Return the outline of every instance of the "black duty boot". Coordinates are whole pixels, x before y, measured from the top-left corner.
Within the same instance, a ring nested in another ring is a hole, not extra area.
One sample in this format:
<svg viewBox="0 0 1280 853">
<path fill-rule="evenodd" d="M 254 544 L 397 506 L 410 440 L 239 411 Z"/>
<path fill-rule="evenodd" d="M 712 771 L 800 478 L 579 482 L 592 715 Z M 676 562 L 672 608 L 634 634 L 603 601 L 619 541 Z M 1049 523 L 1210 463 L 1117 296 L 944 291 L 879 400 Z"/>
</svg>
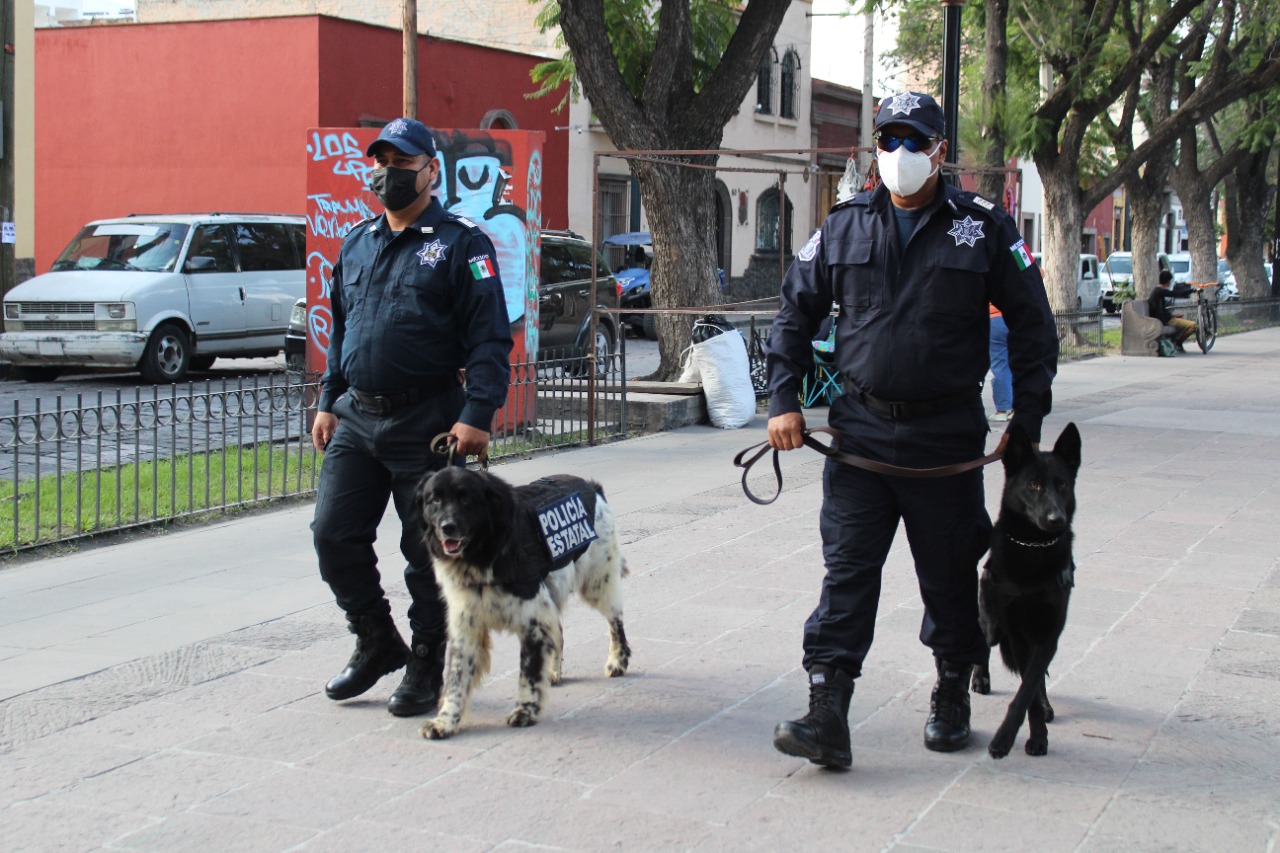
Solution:
<svg viewBox="0 0 1280 853">
<path fill-rule="evenodd" d="M 848 768 L 852 765 L 850 738 L 847 715 L 854 688 L 853 681 L 847 674 L 826 666 L 815 665 L 810 672 L 809 713 L 799 720 L 784 721 L 775 728 L 773 743 L 776 749 L 785 754 L 809 759 L 813 763 L 829 767 Z"/>
<path fill-rule="evenodd" d="M 400 635 L 390 614 L 366 615 L 352 615 L 347 616 L 350 632 L 356 635 L 356 648 L 345 669 L 326 684 L 325 691 L 329 699 L 340 700 L 352 698 L 368 691 L 381 677 L 405 666 L 409 651 Z"/>
<path fill-rule="evenodd" d="M 447 644 L 445 638 L 432 638 L 414 634 L 406 671 L 401 683 L 392 695 L 388 703 L 388 711 L 394 715 L 403 717 L 416 716 L 435 712 L 439 702 Z"/>
<path fill-rule="evenodd" d="M 932 692 L 930 713 L 924 731 L 924 741 L 927 748 L 934 751 L 950 752 L 962 749 L 967 745 L 970 734 L 970 711 L 969 684 L 973 669 L 973 664 L 954 662 L 936 658 L 938 677 Z"/>
</svg>

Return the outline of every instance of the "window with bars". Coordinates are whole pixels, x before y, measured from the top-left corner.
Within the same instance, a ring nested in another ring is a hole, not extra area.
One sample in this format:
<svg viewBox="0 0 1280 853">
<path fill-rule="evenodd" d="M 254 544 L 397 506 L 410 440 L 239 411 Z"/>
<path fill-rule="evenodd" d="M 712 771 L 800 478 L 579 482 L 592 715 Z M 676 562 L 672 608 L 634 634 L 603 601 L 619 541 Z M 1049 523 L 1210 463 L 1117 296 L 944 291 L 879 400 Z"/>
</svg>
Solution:
<svg viewBox="0 0 1280 853">
<path fill-rule="evenodd" d="M 792 203 L 780 193 L 776 187 L 772 187 L 761 194 L 757 202 L 756 251 L 767 253 L 778 253 L 780 245 L 785 254 L 790 254 L 792 250 L 791 236 L 793 217 Z M 780 214 L 782 204 L 785 204 L 785 229 Z"/>
<path fill-rule="evenodd" d="M 601 240 L 613 235 L 627 232 L 629 228 L 629 181 L 624 178 L 610 178 L 602 177 L 600 181 L 599 211 L 601 220 L 598 224 L 597 232 Z M 606 260 L 613 269 L 621 269 L 624 265 L 624 250 L 620 247 L 608 247 L 606 251 Z"/>
<path fill-rule="evenodd" d="M 772 48 L 762 57 L 757 74 L 757 96 L 756 113 L 766 115 L 771 115 L 773 110 L 772 94 L 773 84 L 774 54 Z"/>
<path fill-rule="evenodd" d="M 797 115 L 797 103 L 800 61 L 798 55 L 794 49 L 788 49 L 783 59 L 781 68 L 780 91 L 779 100 L 780 104 L 779 115 L 784 118 L 795 119 Z"/>
</svg>

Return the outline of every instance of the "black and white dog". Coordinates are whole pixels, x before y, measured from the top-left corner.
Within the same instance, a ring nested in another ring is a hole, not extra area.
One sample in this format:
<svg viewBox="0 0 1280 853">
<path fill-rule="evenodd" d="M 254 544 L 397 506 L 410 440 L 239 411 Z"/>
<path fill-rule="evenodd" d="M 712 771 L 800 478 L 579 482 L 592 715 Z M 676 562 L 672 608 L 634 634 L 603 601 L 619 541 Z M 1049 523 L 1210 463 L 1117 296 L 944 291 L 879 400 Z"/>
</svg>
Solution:
<svg viewBox="0 0 1280 853">
<path fill-rule="evenodd" d="M 1076 507 L 1075 484 L 1081 461 L 1081 437 L 1074 423 L 1067 424 L 1050 453 L 1034 449 L 1025 431 L 1013 425 L 1003 457 L 1005 479 L 999 515 L 994 526 L 990 556 L 979 579 L 979 619 L 989 644 L 999 647 L 1004 664 L 1022 680 L 987 751 L 995 759 L 1009 754 L 1024 719 L 1029 719 L 1030 733 L 1025 748 L 1027 755 L 1040 756 L 1047 754 L 1048 724 L 1055 715 L 1047 696 L 1046 676 L 1066 622 L 1074 574 L 1072 523 Z M 989 669 L 980 665 L 973 675 L 973 691 L 982 694 L 990 693 Z"/>
<path fill-rule="evenodd" d="M 604 671 L 607 676 L 625 675 L 631 653 L 624 634 L 621 579 L 628 573 L 620 550 L 614 516 L 598 483 L 566 475 L 547 477 L 517 488 L 489 473 L 450 466 L 422 480 L 415 495 L 438 584 L 447 605 L 449 657 L 439 715 L 420 729 L 425 738 L 444 739 L 458 731 L 467 712 L 472 691 L 490 667 L 490 631 L 497 629 L 517 633 L 521 643 L 519 685 L 516 707 L 507 718 L 508 726 L 533 726 L 546 703 L 548 687 L 561 680 L 563 655 L 562 610 L 572 591 L 605 616 L 609 624 L 610 648 Z"/>
</svg>

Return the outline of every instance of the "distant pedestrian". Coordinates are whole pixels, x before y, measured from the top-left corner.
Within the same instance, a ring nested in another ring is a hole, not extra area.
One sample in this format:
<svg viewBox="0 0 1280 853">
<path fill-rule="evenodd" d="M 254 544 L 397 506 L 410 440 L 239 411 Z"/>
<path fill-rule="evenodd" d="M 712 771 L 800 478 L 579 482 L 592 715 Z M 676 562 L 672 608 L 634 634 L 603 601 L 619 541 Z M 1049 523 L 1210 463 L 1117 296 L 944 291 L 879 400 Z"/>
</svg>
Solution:
<svg viewBox="0 0 1280 853">
<path fill-rule="evenodd" d="M 376 161 L 368 183 L 386 208 L 385 214 L 359 223 L 348 233 L 333 269 L 331 294 L 333 325 L 312 438 L 324 457 L 312 527 L 321 572 L 356 637 L 356 649 L 345 669 L 325 685 L 327 696 L 338 701 L 365 693 L 385 674 L 409 667 L 387 706 L 393 715 L 414 716 L 437 710 L 446 645 L 445 612 L 423 537 L 421 517 L 413 511 L 413 490 L 422 476 L 445 466 L 446 458 L 431 451 L 432 437 L 447 432 L 452 436 L 457 459 L 486 452 L 493 415 L 506 399 L 512 341 L 493 243 L 473 222 L 447 213 L 429 191 L 441 170 L 431 131 L 419 122 L 402 117 L 386 125 L 366 153 Z M 408 614 L 413 646 L 407 648 L 395 624 L 380 578 L 373 542 L 390 498 L 401 520 L 400 550 L 406 559 L 405 582 L 412 599 Z"/>
<path fill-rule="evenodd" d="M 1159 274 L 1158 285 L 1148 298 L 1148 316 L 1159 319 L 1163 325 L 1172 326 L 1176 331 L 1173 340 L 1176 349 L 1180 352 L 1185 352 L 1184 342 L 1195 335 L 1198 329 L 1198 323 L 1184 318 L 1181 314 L 1173 314 L 1166 304 L 1173 299 L 1190 296 L 1192 289 L 1191 284 L 1184 283 L 1171 287 L 1172 277 L 1171 270 L 1161 270 Z"/>
<path fill-rule="evenodd" d="M 1009 364 L 1008 337 L 1008 329 L 1000 310 L 990 303 L 990 333 L 989 354 L 995 412 L 989 419 L 994 422 L 1006 422 L 1011 419 L 1013 412 L 1013 382 Z"/>
<path fill-rule="evenodd" d="M 812 335 L 837 303 L 835 355 L 845 390 L 831 406 L 828 421 L 841 437 L 841 451 L 894 465 L 917 468 L 951 465 L 983 456 L 988 428 L 981 390 L 989 365 L 987 302 L 1000 308 L 1008 325 L 1017 408 L 1012 419 L 1038 443 L 1043 417 L 1049 412 L 1058 351 L 1057 333 L 1041 277 L 1010 216 L 995 203 L 940 181 L 939 170 L 947 152 L 941 107 L 927 94 L 904 92 L 882 102 L 875 121 L 879 187 L 836 204 L 786 274 L 767 352 L 770 393 L 769 444 L 778 450 L 802 447 L 805 422 L 797 391 L 812 360 Z M 977 622 L 977 562 L 987 547 L 991 531 L 981 469 L 942 478 L 909 478 L 877 474 L 827 459 L 820 525 L 826 569 L 818 604 L 805 625 L 803 665 L 809 674 L 809 713 L 778 725 L 773 736 L 776 749 L 828 766 L 847 767 L 852 763 L 847 711 L 873 637 L 884 563 L 900 521 L 905 523 L 924 607 L 920 638 L 934 655 L 937 674 L 923 740 L 927 748 L 947 752 L 965 747 L 970 734 L 968 685 L 973 664 L 987 661 L 989 649 Z"/>
</svg>

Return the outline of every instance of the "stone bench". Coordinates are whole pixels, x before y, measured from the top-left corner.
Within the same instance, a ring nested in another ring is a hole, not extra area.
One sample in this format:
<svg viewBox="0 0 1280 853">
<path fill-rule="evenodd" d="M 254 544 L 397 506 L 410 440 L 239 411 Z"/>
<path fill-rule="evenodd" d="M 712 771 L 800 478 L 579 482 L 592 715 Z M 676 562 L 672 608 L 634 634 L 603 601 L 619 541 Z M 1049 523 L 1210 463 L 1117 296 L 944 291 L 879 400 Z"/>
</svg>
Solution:
<svg viewBox="0 0 1280 853">
<path fill-rule="evenodd" d="M 1162 324 L 1159 320 L 1149 316 L 1149 307 L 1146 301 L 1127 300 L 1121 305 L 1121 355 L 1146 356 L 1158 356 L 1158 340 L 1162 337 L 1172 337 L 1177 333 L 1174 327 Z"/>
</svg>

